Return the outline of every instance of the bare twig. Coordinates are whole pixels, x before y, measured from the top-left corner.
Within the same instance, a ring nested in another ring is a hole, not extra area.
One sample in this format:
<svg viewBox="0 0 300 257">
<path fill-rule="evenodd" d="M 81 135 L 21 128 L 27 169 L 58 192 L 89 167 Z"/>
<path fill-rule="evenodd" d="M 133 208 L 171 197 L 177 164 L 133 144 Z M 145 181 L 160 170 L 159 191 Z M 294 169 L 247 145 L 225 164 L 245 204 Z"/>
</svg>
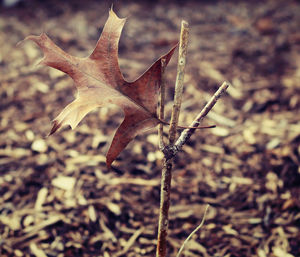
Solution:
<svg viewBox="0 0 300 257">
<path fill-rule="evenodd" d="M 160 99 L 159 114 L 159 118 L 160 120 L 164 120 L 164 116 L 165 98 L 165 71 L 166 63 L 165 59 L 161 59 L 161 69 L 162 67 L 161 76 Z M 162 150 L 165 146 L 163 138 L 163 123 L 160 123 L 158 128 L 159 142 L 159 149 Z"/>
<path fill-rule="evenodd" d="M 129 239 L 126 243 L 126 244 L 122 251 L 118 252 L 114 257 L 117 257 L 125 255 L 135 242 L 140 235 L 141 235 L 144 230 L 144 228 L 140 228 L 140 229 L 135 231 L 135 232 Z"/>
<path fill-rule="evenodd" d="M 223 82 L 223 83 L 210 100 L 201 111 L 195 119 L 191 124 L 190 126 L 192 127 L 196 127 L 200 124 L 203 119 L 213 107 L 221 96 L 226 90 L 229 86 L 229 83 L 225 82 Z M 174 154 L 176 154 L 182 147 L 192 135 L 195 131 L 195 128 L 188 128 L 190 129 L 185 129 L 177 140 L 175 144 Z"/>
<path fill-rule="evenodd" d="M 179 53 L 177 74 L 174 99 L 174 103 L 172 113 L 169 131 L 169 144 L 164 147 L 162 132 L 163 132 L 161 128 L 159 129 L 160 141 L 160 148 L 164 154 L 161 183 L 160 208 L 158 231 L 158 240 L 157 244 L 156 257 L 166 257 L 167 236 L 169 220 L 168 219 L 168 215 L 170 203 L 170 193 L 172 172 L 173 158 L 196 130 L 202 120 L 213 107 L 222 94 L 225 92 L 229 85 L 226 81 L 222 85 L 198 115 L 189 128 L 185 129 L 175 143 L 176 133 L 181 104 L 182 95 L 183 89 L 184 73 L 188 36 L 188 23 L 182 20 L 179 48 Z M 162 125 L 167 122 L 162 121 L 161 117 L 163 117 L 162 109 L 160 109 L 160 120 Z M 196 229 L 186 241 L 202 226 L 204 220 Z"/>
<path fill-rule="evenodd" d="M 160 212 L 159 219 L 158 236 L 157 249 L 156 256 L 159 257 L 165 257 L 166 255 L 166 251 L 167 237 L 169 220 L 168 219 L 168 215 L 170 203 L 170 193 L 172 172 L 172 159 L 170 159 L 164 158 L 164 162 L 162 172 L 161 184 L 160 201 Z"/>
<path fill-rule="evenodd" d="M 170 199 L 171 175 L 173 160 L 173 158 L 179 151 L 191 136 L 195 132 L 196 128 L 207 114 L 213 107 L 224 92 L 225 92 L 229 85 L 227 82 L 224 82 L 198 115 L 191 125 L 192 128 L 189 128 L 183 131 L 174 146 L 170 144 L 163 150 L 164 154 L 164 162 L 162 171 L 161 188 L 161 198 L 160 211 L 159 224 L 158 237 L 157 250 L 156 257 L 166 257 L 166 240 L 168 228 L 168 212 L 170 204 Z"/>
<path fill-rule="evenodd" d="M 158 238 L 156 256 L 159 257 L 165 257 L 166 255 L 167 234 L 168 230 L 168 215 L 170 203 L 170 195 L 171 181 L 172 173 L 171 175 L 173 159 L 169 158 L 169 154 L 163 150 L 164 154 L 164 159 L 162 173 L 161 184 L 160 207 L 159 221 L 158 232 Z M 183 87 L 184 73 L 185 62 L 187 49 L 188 33 L 188 23 L 182 20 L 179 48 L 179 53 L 177 75 L 175 88 L 174 103 L 169 131 L 169 146 L 163 148 L 167 148 L 175 142 L 176 132 L 180 110 Z"/>
<path fill-rule="evenodd" d="M 169 142 L 172 146 L 174 144 L 176 136 L 176 128 L 177 128 L 180 111 L 182 97 L 184 78 L 184 74 L 186 59 L 187 50 L 188 38 L 189 31 L 188 24 L 187 22 L 183 20 L 181 24 L 181 30 L 179 48 L 178 64 L 177 69 L 177 73 L 175 89 L 174 102 L 173 106 L 171 119 L 169 131 Z"/>
<path fill-rule="evenodd" d="M 203 217 L 201 222 L 197 227 L 186 239 L 182 245 L 176 256 L 177 257 L 179 257 L 188 241 L 189 241 L 194 234 L 202 227 L 205 221 L 206 214 L 209 207 L 209 204 L 207 204 L 206 209 L 205 209 Z"/>
</svg>

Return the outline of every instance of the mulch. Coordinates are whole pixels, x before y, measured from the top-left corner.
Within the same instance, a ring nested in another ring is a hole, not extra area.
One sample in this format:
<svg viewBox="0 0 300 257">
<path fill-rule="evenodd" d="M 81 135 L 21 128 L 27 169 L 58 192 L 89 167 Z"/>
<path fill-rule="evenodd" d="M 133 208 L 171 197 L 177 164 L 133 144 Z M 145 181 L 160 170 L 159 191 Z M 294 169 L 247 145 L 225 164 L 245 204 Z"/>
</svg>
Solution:
<svg viewBox="0 0 300 257">
<path fill-rule="evenodd" d="M 121 69 L 126 79 L 133 80 L 178 40 L 181 20 L 186 19 L 191 27 L 185 81 L 185 85 L 180 124 L 188 126 L 224 80 L 229 81 L 232 85 L 205 119 L 203 125 L 217 124 L 216 128 L 196 132 L 175 159 L 172 183 L 168 256 L 175 256 L 182 243 L 201 222 L 206 205 L 210 204 L 204 225 L 190 240 L 182 256 L 224 256 L 293 257 L 300 256 L 300 104 L 300 3 L 296 1 L 162 1 L 122 1 L 114 3 L 114 11 L 121 17 L 128 17 L 121 39 L 119 52 Z M 66 127 L 52 137 L 46 137 L 51 128 L 51 120 L 73 99 L 76 92 L 69 77 L 57 70 L 35 65 L 42 56 L 41 52 L 31 41 L 15 45 L 30 34 L 38 35 L 44 31 L 61 47 L 70 54 L 83 57 L 91 53 L 106 20 L 111 3 L 104 1 L 41 1 L 27 0 L 10 8 L 0 7 L 0 235 L 0 256 L 120 256 L 155 256 L 160 189 L 160 173 L 163 156 L 158 149 L 156 129 L 140 135 L 121 154 L 109 172 L 105 166 L 105 155 L 114 132 L 122 119 L 122 112 L 114 106 L 104 107 L 88 115 L 74 131 Z M 167 120 L 170 116 L 171 102 L 176 74 L 176 54 L 167 69 Z"/>
</svg>

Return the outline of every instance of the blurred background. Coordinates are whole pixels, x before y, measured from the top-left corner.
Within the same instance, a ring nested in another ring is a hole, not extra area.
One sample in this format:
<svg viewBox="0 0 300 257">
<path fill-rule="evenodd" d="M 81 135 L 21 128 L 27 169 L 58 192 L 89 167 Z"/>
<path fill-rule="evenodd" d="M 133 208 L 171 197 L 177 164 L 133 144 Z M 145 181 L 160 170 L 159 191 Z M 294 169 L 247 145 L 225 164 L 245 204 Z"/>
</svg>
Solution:
<svg viewBox="0 0 300 257">
<path fill-rule="evenodd" d="M 206 204 L 211 204 L 204 226 L 190 241 L 183 256 L 258 256 L 285 257 L 300 256 L 300 169 L 300 107 L 300 1 L 113 1 L 43 1 L 27 0 L 14 2 L 5 0 L 0 7 L 0 239 L 0 256 L 155 256 L 162 156 L 158 148 L 156 129 L 138 136 L 120 155 L 110 172 L 105 168 L 105 155 L 114 132 L 122 120 L 122 112 L 116 107 L 102 108 L 89 114 L 74 131 L 67 128 L 48 138 L 51 122 L 67 104 L 73 100 L 76 92 L 71 78 L 52 68 L 35 65 L 42 57 L 41 51 L 31 42 L 15 45 L 27 36 L 44 32 L 65 51 L 73 55 L 83 57 L 91 53 L 103 28 L 112 2 L 118 17 L 128 17 L 120 40 L 119 57 L 121 69 L 126 79 L 133 80 L 178 41 L 181 19 L 189 21 L 190 31 L 184 93 L 180 123 L 187 127 L 225 79 L 233 84 L 209 114 L 203 125 L 217 124 L 217 128 L 197 131 L 175 160 L 172 186 L 168 256 L 174 256 L 185 239 L 201 221 Z M 167 68 L 167 120 L 170 116 L 171 102 L 176 74 L 177 52 Z"/>
</svg>

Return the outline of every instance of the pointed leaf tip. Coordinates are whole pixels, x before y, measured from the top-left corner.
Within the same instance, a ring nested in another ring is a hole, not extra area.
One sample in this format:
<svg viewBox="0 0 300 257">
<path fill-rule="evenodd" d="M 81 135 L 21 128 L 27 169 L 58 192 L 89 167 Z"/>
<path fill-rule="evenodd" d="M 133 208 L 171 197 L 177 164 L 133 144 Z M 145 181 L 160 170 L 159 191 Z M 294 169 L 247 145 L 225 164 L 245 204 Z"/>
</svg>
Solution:
<svg viewBox="0 0 300 257">
<path fill-rule="evenodd" d="M 56 132 L 61 126 L 61 123 L 60 123 L 56 120 L 53 121 L 53 126 L 48 136 L 50 136 Z"/>
<path fill-rule="evenodd" d="M 33 41 L 38 44 L 38 42 L 41 38 L 46 36 L 45 32 L 44 34 L 43 32 L 42 34 L 38 36 L 36 35 L 30 35 L 26 37 L 25 38 L 23 41 L 29 40 Z"/>
<path fill-rule="evenodd" d="M 107 159 L 106 162 L 106 166 L 109 171 L 111 169 L 111 165 L 113 161 Z"/>
<path fill-rule="evenodd" d="M 121 18 L 115 13 L 113 9 L 113 5 L 112 5 L 109 11 L 109 17 L 111 17 L 115 19 L 122 20 L 125 22 L 126 20 L 126 18 Z"/>
</svg>

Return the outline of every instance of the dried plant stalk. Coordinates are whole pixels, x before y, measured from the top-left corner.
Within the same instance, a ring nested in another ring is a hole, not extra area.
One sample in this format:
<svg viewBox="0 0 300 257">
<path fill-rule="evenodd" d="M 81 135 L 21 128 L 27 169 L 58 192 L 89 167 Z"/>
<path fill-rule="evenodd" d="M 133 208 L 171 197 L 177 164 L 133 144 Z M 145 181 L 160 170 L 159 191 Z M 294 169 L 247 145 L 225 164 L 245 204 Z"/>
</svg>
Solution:
<svg viewBox="0 0 300 257">
<path fill-rule="evenodd" d="M 203 217 L 201 222 L 194 230 L 186 239 L 182 245 L 176 256 L 176 257 L 180 257 L 181 253 L 183 252 L 184 248 L 188 242 L 197 231 L 200 230 L 200 229 L 203 225 L 205 221 L 207 210 L 208 212 L 209 205 L 208 203 L 205 209 Z"/>
<path fill-rule="evenodd" d="M 183 87 L 184 83 L 184 75 L 186 59 L 187 51 L 188 39 L 189 31 L 188 24 L 187 22 L 183 20 L 181 24 L 181 30 L 179 46 L 179 54 L 178 59 L 177 74 L 175 87 L 174 102 L 171 119 L 169 131 L 169 142 L 172 146 L 175 141 L 177 125 L 178 125 L 178 121 L 179 117 L 182 98 Z"/>
<path fill-rule="evenodd" d="M 211 110 L 218 100 L 227 89 L 229 87 L 229 83 L 225 81 L 220 87 L 209 101 L 191 124 L 190 127 L 192 128 L 185 129 L 177 140 L 175 144 L 175 148 L 174 153 L 175 154 L 178 152 L 191 136 L 195 131 L 194 127 L 198 127 L 199 126 L 201 122 L 208 113 Z"/>
<path fill-rule="evenodd" d="M 164 161 L 163 165 L 161 183 L 160 210 L 157 248 L 156 257 L 166 257 L 166 250 L 168 227 L 168 214 L 170 203 L 170 194 L 172 171 L 173 159 L 176 154 L 180 151 L 183 146 L 192 135 L 203 119 L 213 107 L 221 96 L 226 91 L 229 86 L 228 82 L 223 82 L 223 83 L 210 100 L 201 111 L 192 123 L 190 128 L 184 130 L 179 137 L 174 145 L 170 144 L 163 149 L 164 157 Z"/>
<path fill-rule="evenodd" d="M 158 231 L 158 239 L 156 257 L 165 257 L 166 255 L 167 234 L 168 230 L 168 215 L 170 203 L 170 193 L 172 172 L 172 163 L 173 161 L 163 149 L 165 155 L 164 160 L 162 171 L 161 185 L 160 204 L 159 224 Z M 181 29 L 180 39 L 179 46 L 179 52 L 177 73 L 175 89 L 174 102 L 171 119 L 169 131 L 169 145 L 167 148 L 175 142 L 176 132 L 180 110 L 183 88 L 184 75 L 184 71 L 186 60 L 187 47 L 188 37 L 188 23 L 182 20 Z M 163 145 L 163 139 L 160 133 L 160 145 Z M 158 131 L 162 134 L 162 129 Z"/>
<path fill-rule="evenodd" d="M 179 53 L 177 73 L 175 89 L 174 102 L 169 130 L 169 144 L 165 147 L 163 140 L 163 134 L 162 123 L 159 128 L 159 145 L 164 154 L 161 182 L 160 205 L 159 221 L 158 228 L 158 240 L 157 244 L 156 257 L 165 257 L 166 255 L 168 227 L 169 222 L 168 215 L 170 204 L 170 195 L 172 172 L 173 158 L 183 146 L 199 126 L 199 125 L 203 119 L 216 103 L 220 97 L 226 90 L 229 85 L 226 81 L 222 85 L 198 115 L 190 127 L 186 128 L 181 134 L 175 143 L 176 137 L 176 132 L 180 111 L 183 88 L 184 76 L 187 50 L 188 36 L 188 23 L 182 20 L 179 47 Z M 160 104 L 160 109 L 159 118 L 162 119 L 164 114 L 164 85 L 162 85 Z M 196 232 L 202 225 L 201 224 L 192 234 Z M 163 84 L 164 80 L 162 80 Z"/>
<path fill-rule="evenodd" d="M 160 199 L 161 199 L 160 204 L 160 212 L 159 219 L 158 236 L 157 249 L 156 256 L 159 257 L 165 257 L 166 255 L 167 237 L 169 220 L 168 219 L 168 215 L 170 203 L 170 193 L 171 183 L 172 173 L 171 175 L 172 167 L 172 159 L 170 159 L 164 158 L 164 162 L 162 170 L 161 186 Z"/>
<path fill-rule="evenodd" d="M 159 118 L 160 120 L 164 120 L 164 116 L 165 98 L 165 72 L 166 64 L 165 59 L 161 59 L 161 69 L 162 67 L 161 76 L 161 86 L 159 104 Z M 159 144 L 159 149 L 162 150 L 165 146 L 163 136 L 163 123 L 160 123 L 158 128 Z"/>
</svg>

